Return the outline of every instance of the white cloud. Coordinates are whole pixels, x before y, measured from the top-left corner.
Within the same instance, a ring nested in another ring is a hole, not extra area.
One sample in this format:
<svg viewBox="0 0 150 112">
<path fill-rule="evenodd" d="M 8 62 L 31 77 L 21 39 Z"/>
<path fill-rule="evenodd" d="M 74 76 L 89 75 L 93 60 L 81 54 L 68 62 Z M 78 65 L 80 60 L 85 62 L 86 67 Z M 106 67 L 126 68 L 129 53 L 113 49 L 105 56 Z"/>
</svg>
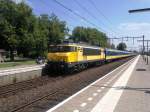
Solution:
<svg viewBox="0 0 150 112">
<path fill-rule="evenodd" d="M 24 2 L 26 3 L 30 6 L 33 7 L 33 5 L 31 1 L 27 0 Z"/>
<path fill-rule="evenodd" d="M 15 3 L 19 3 L 25 0 L 11 0 L 14 1 Z"/>
<path fill-rule="evenodd" d="M 119 34 L 124 36 L 122 37 L 126 36 L 125 37 L 127 36 L 132 37 L 139 37 L 143 35 L 145 35 L 145 39 L 149 39 L 150 41 L 150 23 L 148 22 L 130 22 L 126 23 L 120 23 L 117 28 L 117 30 L 121 33 Z M 139 48 L 138 49 L 139 45 L 142 45 L 142 43 L 136 41 L 138 40 L 141 40 L 142 38 L 140 39 L 135 39 L 133 44 L 133 39 L 128 39 L 128 40 L 127 42 L 125 38 L 124 42 L 127 44 L 128 47 L 137 47 L 138 50 Z M 116 45 L 121 41 L 116 41 L 118 40 L 114 41 Z"/>
<path fill-rule="evenodd" d="M 119 24 L 118 29 L 125 35 L 133 35 L 131 36 L 136 35 L 144 35 L 149 36 L 150 34 L 150 23 L 144 22 L 140 23 L 136 22 L 131 22 L 129 23 L 123 23 Z"/>
<path fill-rule="evenodd" d="M 27 4 L 32 7 L 33 5 L 31 1 L 27 0 L 11 0 L 13 1 L 17 4 L 23 2 Z"/>
</svg>

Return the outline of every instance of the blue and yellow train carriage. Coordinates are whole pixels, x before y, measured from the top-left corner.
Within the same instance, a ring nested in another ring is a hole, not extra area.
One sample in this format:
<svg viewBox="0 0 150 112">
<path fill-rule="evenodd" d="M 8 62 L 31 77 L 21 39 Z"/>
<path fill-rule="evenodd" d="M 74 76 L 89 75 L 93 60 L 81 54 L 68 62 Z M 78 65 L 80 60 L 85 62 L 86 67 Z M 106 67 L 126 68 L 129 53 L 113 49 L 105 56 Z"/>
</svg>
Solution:
<svg viewBox="0 0 150 112">
<path fill-rule="evenodd" d="M 105 54 L 106 58 L 105 56 L 106 61 L 110 61 L 122 58 L 126 57 L 131 56 L 131 52 L 125 51 L 116 50 L 112 49 L 105 49 Z"/>
</svg>

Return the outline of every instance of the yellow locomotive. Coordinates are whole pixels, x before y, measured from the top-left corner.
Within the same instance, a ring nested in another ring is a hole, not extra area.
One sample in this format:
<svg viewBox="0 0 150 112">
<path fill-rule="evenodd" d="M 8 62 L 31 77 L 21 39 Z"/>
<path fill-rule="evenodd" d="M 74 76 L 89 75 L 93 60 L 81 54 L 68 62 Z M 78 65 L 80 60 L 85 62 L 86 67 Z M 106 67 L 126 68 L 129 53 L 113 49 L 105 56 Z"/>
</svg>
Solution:
<svg viewBox="0 0 150 112">
<path fill-rule="evenodd" d="M 99 64 L 104 63 L 105 56 L 103 48 L 90 46 L 78 44 L 76 43 L 70 43 L 66 44 L 52 45 L 49 47 L 48 60 L 48 65 L 49 65 L 51 69 L 56 70 L 62 70 L 66 71 L 71 70 L 69 71 L 75 70 L 79 70 L 87 68 L 87 66 L 94 64 Z"/>
<path fill-rule="evenodd" d="M 49 46 L 48 61 L 47 65 L 48 65 L 51 70 L 58 71 L 62 71 L 66 72 L 71 71 L 79 71 L 86 68 L 91 65 L 99 65 L 106 62 L 107 61 L 115 60 L 116 59 L 126 57 L 131 55 L 131 53 L 130 52 L 114 50 L 110 49 L 104 49 L 106 48 L 92 46 L 84 45 L 76 43 L 63 43 L 65 44 L 51 45 Z"/>
</svg>

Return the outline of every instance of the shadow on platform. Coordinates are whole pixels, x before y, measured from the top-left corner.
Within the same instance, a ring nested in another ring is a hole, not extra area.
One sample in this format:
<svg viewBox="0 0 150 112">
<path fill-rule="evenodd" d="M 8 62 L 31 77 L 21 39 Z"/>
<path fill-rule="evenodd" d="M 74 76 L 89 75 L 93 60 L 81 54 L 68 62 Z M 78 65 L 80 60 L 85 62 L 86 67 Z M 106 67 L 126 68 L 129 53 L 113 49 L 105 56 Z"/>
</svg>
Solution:
<svg viewBox="0 0 150 112">
<path fill-rule="evenodd" d="M 110 86 L 101 86 L 97 85 L 93 85 L 91 86 L 98 87 L 102 87 L 109 88 L 113 88 L 117 90 L 128 90 L 137 91 L 141 91 L 145 93 L 150 94 L 150 88 L 139 88 L 135 87 L 123 86 L 112 87 Z"/>
</svg>

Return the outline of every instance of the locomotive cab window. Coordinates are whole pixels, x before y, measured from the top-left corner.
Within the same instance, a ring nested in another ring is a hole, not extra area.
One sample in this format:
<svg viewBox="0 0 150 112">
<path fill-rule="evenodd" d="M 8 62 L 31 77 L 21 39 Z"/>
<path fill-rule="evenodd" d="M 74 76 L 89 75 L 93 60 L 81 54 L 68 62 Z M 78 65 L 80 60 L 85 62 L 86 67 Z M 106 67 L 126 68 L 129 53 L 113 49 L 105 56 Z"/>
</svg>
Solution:
<svg viewBox="0 0 150 112">
<path fill-rule="evenodd" d="M 49 52 L 75 52 L 76 51 L 76 47 L 72 46 L 50 46 L 49 48 Z"/>
</svg>

